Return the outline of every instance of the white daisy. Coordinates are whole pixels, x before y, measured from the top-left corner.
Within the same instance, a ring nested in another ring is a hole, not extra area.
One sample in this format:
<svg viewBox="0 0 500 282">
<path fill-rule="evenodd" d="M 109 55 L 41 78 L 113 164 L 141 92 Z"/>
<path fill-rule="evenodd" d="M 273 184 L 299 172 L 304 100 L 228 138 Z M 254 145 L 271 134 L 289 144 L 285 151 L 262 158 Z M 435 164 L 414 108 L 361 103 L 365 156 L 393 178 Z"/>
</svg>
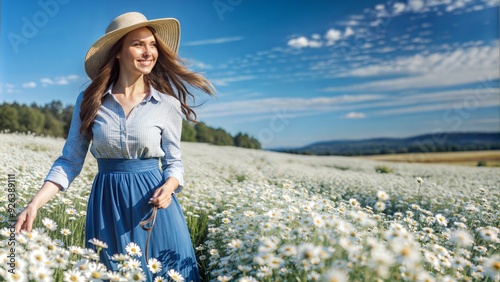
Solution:
<svg viewBox="0 0 500 282">
<path fill-rule="evenodd" d="M 184 277 L 178 272 L 173 269 L 170 269 L 167 273 L 169 277 L 175 281 L 176 282 L 182 282 L 184 281 Z"/>
<path fill-rule="evenodd" d="M 377 203 L 376 201 L 375 208 L 376 210 L 381 212 L 385 210 L 386 208 L 386 206 L 384 202 L 378 201 Z"/>
<path fill-rule="evenodd" d="M 72 208 L 67 208 L 66 211 L 67 214 L 70 215 L 76 215 L 78 213 L 76 209 Z"/>
<path fill-rule="evenodd" d="M 85 276 L 77 269 L 72 269 L 65 272 L 64 271 L 63 280 L 65 282 L 85 282 Z"/>
<path fill-rule="evenodd" d="M 124 261 L 123 264 L 123 268 L 126 270 L 135 270 L 141 267 L 141 261 L 140 261 L 136 259 L 131 259 L 127 261 Z"/>
<path fill-rule="evenodd" d="M 130 259 L 131 258 L 130 256 L 126 254 L 121 254 L 122 253 L 118 254 L 115 254 L 112 256 L 111 257 L 112 260 L 117 261 L 125 261 Z"/>
<path fill-rule="evenodd" d="M 43 225 L 48 229 L 52 231 L 55 231 L 57 228 L 57 223 L 51 219 L 49 218 L 44 218 L 42 221 Z"/>
<path fill-rule="evenodd" d="M 53 280 L 53 270 L 43 265 L 42 265 L 35 268 L 34 269 L 31 275 L 34 280 L 38 282 L 52 282 Z"/>
<path fill-rule="evenodd" d="M 130 272 L 129 281 L 146 281 L 146 276 L 142 271 L 137 269 Z"/>
<path fill-rule="evenodd" d="M 500 256 L 498 255 L 493 255 L 493 256 L 487 259 L 484 263 L 484 274 L 489 277 L 496 281 L 500 280 Z"/>
<path fill-rule="evenodd" d="M 87 270 L 83 272 L 88 281 L 92 281 L 96 282 L 101 281 L 108 279 L 108 274 L 106 268 L 101 264 L 93 262 L 89 262 Z"/>
<path fill-rule="evenodd" d="M 470 246 L 474 243 L 474 239 L 473 237 L 467 230 L 463 229 L 459 229 L 453 233 L 450 240 L 460 246 Z"/>
<path fill-rule="evenodd" d="M 239 282 L 258 282 L 258 280 L 253 277 L 249 276 L 243 276 L 245 277 L 241 277 L 238 281 Z"/>
<path fill-rule="evenodd" d="M 324 278 L 323 281 L 328 282 L 348 282 L 349 280 L 349 278 L 346 272 L 340 269 L 334 268 L 332 268 L 325 273 L 323 277 Z"/>
<path fill-rule="evenodd" d="M 108 247 L 107 243 L 104 242 L 99 240 L 96 238 L 92 238 L 91 240 L 90 238 L 88 242 L 100 248 L 108 248 Z"/>
<path fill-rule="evenodd" d="M 84 254 L 84 249 L 78 246 L 71 246 L 70 245 L 69 250 L 72 254 L 76 254 L 80 255 Z"/>
<path fill-rule="evenodd" d="M 446 218 L 442 215 L 440 214 L 436 214 L 435 219 L 438 224 L 445 226 L 447 226 L 448 222 Z"/>
<path fill-rule="evenodd" d="M 136 243 L 132 242 L 130 242 L 126 247 L 126 251 L 130 256 L 134 256 L 141 257 L 142 255 L 141 249 Z"/>
<path fill-rule="evenodd" d="M 123 280 L 119 272 L 112 271 L 108 271 L 108 273 L 107 273 L 109 281 L 123 281 Z"/>
<path fill-rule="evenodd" d="M 68 228 L 64 228 L 62 229 L 61 229 L 60 233 L 65 236 L 68 236 L 72 234 L 71 230 L 67 229 Z"/>
<path fill-rule="evenodd" d="M 149 258 L 147 266 L 151 273 L 155 274 L 161 271 L 162 269 L 162 265 L 160 261 L 159 261 L 155 258 Z"/>
<path fill-rule="evenodd" d="M 16 271 L 15 273 L 7 272 L 5 277 L 6 281 L 11 282 L 23 282 L 28 281 L 27 277 L 25 273 L 20 271 Z"/>
<path fill-rule="evenodd" d="M 379 201 L 385 201 L 389 200 L 389 196 L 386 192 L 382 191 L 378 191 L 377 193 L 377 197 Z"/>
<path fill-rule="evenodd" d="M 243 247 L 243 242 L 241 240 L 237 239 L 232 239 L 230 243 L 228 243 L 228 246 L 234 249 L 239 249 L 242 245 Z"/>
<path fill-rule="evenodd" d="M 219 276 L 218 275 L 217 280 L 223 282 L 227 282 L 232 281 L 230 280 L 234 277 L 230 276 L 227 276 L 223 275 L 225 276 Z"/>
</svg>

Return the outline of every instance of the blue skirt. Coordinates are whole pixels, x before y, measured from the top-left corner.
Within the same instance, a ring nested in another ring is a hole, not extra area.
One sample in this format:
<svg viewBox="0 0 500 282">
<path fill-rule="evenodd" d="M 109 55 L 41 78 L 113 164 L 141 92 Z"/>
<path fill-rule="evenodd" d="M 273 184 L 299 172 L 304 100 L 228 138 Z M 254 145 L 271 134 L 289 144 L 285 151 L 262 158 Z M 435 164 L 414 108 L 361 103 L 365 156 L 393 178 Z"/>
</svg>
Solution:
<svg viewBox="0 0 500 282">
<path fill-rule="evenodd" d="M 157 276 L 162 276 L 168 278 L 166 274 L 171 268 L 182 274 L 186 281 L 200 281 L 196 259 L 187 225 L 181 208 L 175 195 L 173 195 L 171 204 L 165 209 L 158 209 L 155 226 L 152 231 L 148 251 L 149 258 L 157 258 L 162 264 L 162 272 L 153 275 L 147 268 L 147 262 L 145 257 L 148 232 L 142 229 L 139 223 L 151 216 L 153 205 L 147 203 L 155 191 L 163 184 L 162 175 L 159 166 L 158 159 L 151 159 L 97 159 L 99 170 L 94 180 L 87 209 L 85 237 L 87 242 L 86 247 L 96 249 L 94 245 L 87 243 L 89 239 L 95 238 L 107 243 L 108 248 L 101 250 L 100 259 L 110 270 L 116 271 L 118 267 L 118 262 L 111 260 L 111 256 L 118 253 L 127 254 L 125 248 L 130 242 L 134 242 L 141 248 L 143 255 L 135 258 L 141 261 L 141 266 L 147 276 L 147 281 L 151 281 Z"/>
</svg>

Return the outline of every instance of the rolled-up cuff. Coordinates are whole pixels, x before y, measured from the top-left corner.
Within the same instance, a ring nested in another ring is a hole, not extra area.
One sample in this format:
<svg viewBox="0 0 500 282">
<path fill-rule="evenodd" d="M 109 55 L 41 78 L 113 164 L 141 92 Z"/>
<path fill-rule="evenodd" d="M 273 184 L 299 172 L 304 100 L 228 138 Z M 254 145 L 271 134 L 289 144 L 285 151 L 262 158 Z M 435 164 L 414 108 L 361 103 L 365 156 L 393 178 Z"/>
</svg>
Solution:
<svg viewBox="0 0 500 282">
<path fill-rule="evenodd" d="M 173 191 L 176 193 L 180 193 L 182 191 L 183 187 L 184 180 L 183 179 L 183 174 L 178 172 L 172 171 L 167 169 L 163 171 L 163 181 L 166 182 L 169 177 L 174 177 L 178 180 L 179 184 L 177 188 Z"/>
<path fill-rule="evenodd" d="M 64 175 L 60 173 L 53 170 L 49 172 L 49 173 L 44 180 L 46 183 L 46 181 L 50 181 L 60 185 L 60 191 L 65 191 L 69 186 L 69 182 L 68 178 Z"/>
</svg>

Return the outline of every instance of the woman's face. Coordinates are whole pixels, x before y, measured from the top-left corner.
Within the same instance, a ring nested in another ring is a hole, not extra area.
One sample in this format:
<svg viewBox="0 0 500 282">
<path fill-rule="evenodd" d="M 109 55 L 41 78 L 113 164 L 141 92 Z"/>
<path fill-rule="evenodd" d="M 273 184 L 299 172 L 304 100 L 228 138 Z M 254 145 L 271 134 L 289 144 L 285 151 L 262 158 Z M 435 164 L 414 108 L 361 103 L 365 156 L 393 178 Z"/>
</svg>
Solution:
<svg viewBox="0 0 500 282">
<path fill-rule="evenodd" d="M 120 75 L 124 74 L 127 75 L 145 75 L 150 73 L 156 62 L 158 55 L 158 51 L 156 47 L 156 41 L 151 31 L 145 27 L 144 27 L 133 30 L 126 35 L 121 49 L 117 56 L 120 64 Z"/>
</svg>

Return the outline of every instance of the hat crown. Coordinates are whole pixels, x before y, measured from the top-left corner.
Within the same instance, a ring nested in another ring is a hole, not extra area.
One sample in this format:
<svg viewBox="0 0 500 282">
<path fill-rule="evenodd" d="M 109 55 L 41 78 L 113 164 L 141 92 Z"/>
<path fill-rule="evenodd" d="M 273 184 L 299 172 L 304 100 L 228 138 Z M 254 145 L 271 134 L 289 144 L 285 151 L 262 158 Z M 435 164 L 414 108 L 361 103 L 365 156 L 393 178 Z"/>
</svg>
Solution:
<svg viewBox="0 0 500 282">
<path fill-rule="evenodd" d="M 138 12 L 130 12 L 121 15 L 115 18 L 108 26 L 106 30 L 106 34 L 115 30 L 118 30 L 130 26 L 148 21 L 146 17 L 142 14 Z"/>
</svg>

